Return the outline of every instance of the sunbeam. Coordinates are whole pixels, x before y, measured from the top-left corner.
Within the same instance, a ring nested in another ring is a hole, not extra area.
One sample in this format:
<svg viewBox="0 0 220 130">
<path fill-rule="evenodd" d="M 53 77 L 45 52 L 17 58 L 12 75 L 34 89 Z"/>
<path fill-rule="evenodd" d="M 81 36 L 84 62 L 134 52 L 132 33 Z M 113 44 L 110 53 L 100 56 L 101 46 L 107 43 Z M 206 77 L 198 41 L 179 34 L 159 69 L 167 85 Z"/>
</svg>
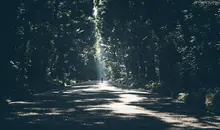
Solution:
<svg viewBox="0 0 220 130">
<path fill-rule="evenodd" d="M 96 56 L 99 62 L 99 66 L 98 64 L 97 67 L 99 71 L 99 77 L 103 77 L 105 76 L 103 68 L 104 68 L 104 66 L 102 62 L 103 52 L 101 45 L 103 42 L 103 40 L 101 32 L 102 23 L 101 18 L 102 16 L 101 15 L 103 11 L 105 2 L 101 0 L 93 0 L 94 7 L 93 8 L 93 12 L 94 24 L 94 28 L 95 40 L 94 47 L 96 50 Z"/>
</svg>

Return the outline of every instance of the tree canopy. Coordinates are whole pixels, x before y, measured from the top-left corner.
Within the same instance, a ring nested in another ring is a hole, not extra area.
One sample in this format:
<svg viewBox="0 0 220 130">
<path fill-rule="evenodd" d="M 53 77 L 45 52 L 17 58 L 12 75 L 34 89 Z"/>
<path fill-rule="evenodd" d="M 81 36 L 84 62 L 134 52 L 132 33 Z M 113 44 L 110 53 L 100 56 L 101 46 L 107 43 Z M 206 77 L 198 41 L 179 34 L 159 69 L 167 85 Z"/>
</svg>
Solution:
<svg viewBox="0 0 220 130">
<path fill-rule="evenodd" d="M 1 50 L 3 56 L 2 61 L 3 82 L 1 94 L 3 99 L 10 98 L 21 98 L 39 91 L 50 89 L 50 84 L 57 84 L 62 86 L 71 80 L 95 80 L 106 73 L 108 78 L 112 80 L 118 80 L 141 83 L 154 82 L 163 82 L 169 89 L 182 89 L 188 91 L 194 91 L 202 88 L 209 89 L 219 89 L 220 82 L 218 79 L 220 75 L 220 33 L 219 29 L 220 23 L 220 2 L 213 0 L 189 0 L 185 1 L 165 0 L 58 0 L 17 0 L 15 1 L 5 1 L 2 6 L 3 18 L 2 28 L 4 31 Z"/>
</svg>

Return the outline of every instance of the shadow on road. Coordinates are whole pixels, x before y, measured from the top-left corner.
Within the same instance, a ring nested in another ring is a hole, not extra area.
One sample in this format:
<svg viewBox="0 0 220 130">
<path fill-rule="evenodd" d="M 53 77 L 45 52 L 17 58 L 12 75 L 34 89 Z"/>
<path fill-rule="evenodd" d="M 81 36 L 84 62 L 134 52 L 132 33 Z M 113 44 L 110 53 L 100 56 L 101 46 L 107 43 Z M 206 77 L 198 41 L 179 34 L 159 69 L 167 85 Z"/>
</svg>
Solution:
<svg viewBox="0 0 220 130">
<path fill-rule="evenodd" d="M 68 87 L 62 90 L 55 90 L 35 95 L 31 101 L 21 101 L 11 102 L 10 105 L 13 109 L 9 117 L 6 118 L 7 122 L 3 125 L 4 129 L 12 129 L 16 128 L 27 129 L 47 129 L 45 128 L 54 129 L 78 129 L 82 130 L 87 129 L 135 129 L 139 130 L 144 129 L 166 130 L 173 129 L 177 130 L 184 129 L 220 129 L 220 116 L 210 116 L 198 110 L 190 110 L 182 103 L 174 100 L 168 97 L 161 97 L 156 94 L 141 90 L 128 90 L 117 88 L 106 83 L 103 84 L 97 83 L 91 85 L 85 84 Z M 39 127 L 33 127 L 37 125 Z"/>
</svg>

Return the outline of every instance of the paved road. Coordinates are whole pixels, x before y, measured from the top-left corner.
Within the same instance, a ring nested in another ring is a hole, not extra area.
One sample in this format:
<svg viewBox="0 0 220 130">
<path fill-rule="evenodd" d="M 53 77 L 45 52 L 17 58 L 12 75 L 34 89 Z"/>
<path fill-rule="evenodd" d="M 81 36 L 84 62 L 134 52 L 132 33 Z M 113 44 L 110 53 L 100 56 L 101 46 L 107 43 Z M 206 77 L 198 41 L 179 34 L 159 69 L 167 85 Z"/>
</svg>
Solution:
<svg viewBox="0 0 220 130">
<path fill-rule="evenodd" d="M 47 128 L 54 129 L 64 129 L 62 130 L 71 129 L 81 130 L 88 129 L 97 130 L 101 129 L 134 130 L 168 130 L 175 129 L 173 130 L 192 129 L 204 129 L 208 130 L 215 129 L 220 129 L 220 116 L 210 116 L 198 110 L 190 110 L 182 103 L 174 100 L 168 97 L 162 97 L 144 90 L 128 90 L 115 87 L 106 82 L 102 84 L 100 83 L 94 84 L 73 86 L 60 90 L 49 91 L 41 94 L 36 94 L 31 101 L 19 101 L 10 103 L 13 110 L 11 114 L 7 119 L 10 125 L 7 127 L 14 128 L 39 129 Z"/>
</svg>

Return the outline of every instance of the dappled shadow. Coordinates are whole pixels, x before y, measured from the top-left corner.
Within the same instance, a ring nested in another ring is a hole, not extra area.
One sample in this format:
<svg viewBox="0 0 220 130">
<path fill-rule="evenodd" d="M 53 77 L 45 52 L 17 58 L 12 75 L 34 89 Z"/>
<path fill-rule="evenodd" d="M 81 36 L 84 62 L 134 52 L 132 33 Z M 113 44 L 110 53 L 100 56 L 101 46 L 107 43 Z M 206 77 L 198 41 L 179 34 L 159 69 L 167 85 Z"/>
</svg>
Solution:
<svg viewBox="0 0 220 130">
<path fill-rule="evenodd" d="M 160 97 L 159 95 L 142 90 L 130 90 L 122 89 L 111 86 L 106 82 L 102 84 L 98 83 L 90 85 L 76 85 L 60 90 L 47 91 L 47 92 L 35 95 L 32 101 L 18 101 L 9 103 L 13 109 L 11 113 L 7 118 L 7 122 L 15 127 L 30 127 L 35 124 L 40 124 L 42 129 L 46 126 L 43 125 L 48 125 L 54 129 L 66 129 L 70 128 L 83 129 L 148 129 L 157 129 L 161 130 L 170 129 L 216 129 L 220 128 L 220 118 L 217 116 L 212 116 L 192 110 L 188 109 L 184 103 L 178 102 L 168 97 Z"/>
</svg>

